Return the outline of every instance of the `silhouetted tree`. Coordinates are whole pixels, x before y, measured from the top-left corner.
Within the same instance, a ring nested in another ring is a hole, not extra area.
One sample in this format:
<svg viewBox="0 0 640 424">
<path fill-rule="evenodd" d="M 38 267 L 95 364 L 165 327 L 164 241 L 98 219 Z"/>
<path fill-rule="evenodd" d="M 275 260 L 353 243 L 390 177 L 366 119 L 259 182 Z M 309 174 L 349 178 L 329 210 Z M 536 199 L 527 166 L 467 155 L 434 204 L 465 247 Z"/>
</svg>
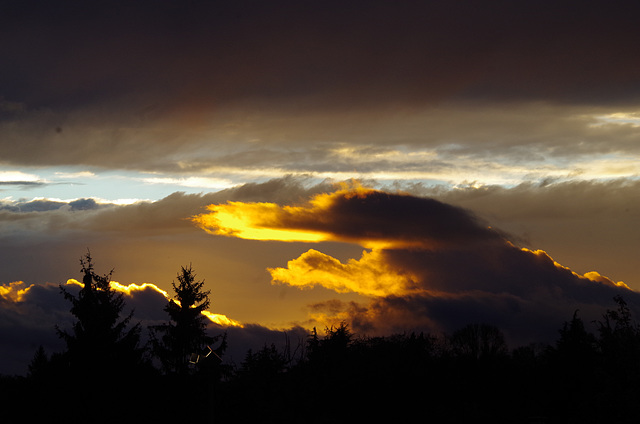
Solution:
<svg viewBox="0 0 640 424">
<path fill-rule="evenodd" d="M 617 296 L 613 299 L 618 306 L 616 310 L 607 310 L 603 317 L 603 321 L 598 321 L 599 341 L 601 349 L 606 361 L 615 364 L 622 365 L 626 370 L 626 374 L 630 371 L 629 367 L 633 368 L 633 371 L 637 371 L 640 364 L 640 327 L 633 320 L 629 309 L 625 300 L 621 296 Z"/>
<path fill-rule="evenodd" d="M 320 341 L 316 327 L 313 327 L 313 328 L 310 335 L 308 336 L 307 341 L 307 345 L 306 343 L 307 350 L 306 350 L 308 359 L 309 358 L 311 357 L 315 354 L 313 353 L 318 351 L 320 345 Z"/>
<path fill-rule="evenodd" d="M 207 348 L 218 339 L 207 335 L 207 319 L 201 312 L 208 310 L 210 303 L 209 297 L 210 291 L 203 290 L 204 280 L 198 281 L 191 265 L 187 267 L 182 267 L 177 276 L 178 283 L 172 282 L 176 300 L 170 299 L 164 309 L 169 316 L 171 322 L 153 327 L 151 333 L 154 352 L 160 361 L 164 372 L 185 375 L 190 374 L 189 362 L 192 354 L 199 354 L 205 352 Z M 226 346 L 224 336 L 222 345 L 217 349 L 216 354 L 220 355 Z"/>
<path fill-rule="evenodd" d="M 139 323 L 128 328 L 133 312 L 121 320 L 120 315 L 125 305 L 123 295 L 110 288 L 110 279 L 113 271 L 104 275 L 95 274 L 91 255 L 88 253 L 80 259 L 83 287 L 76 296 L 60 284 L 60 289 L 66 299 L 72 303 L 71 312 L 77 319 L 69 332 L 56 326 L 57 333 L 66 343 L 67 348 L 62 357 L 72 373 L 85 376 L 89 373 L 94 377 L 98 375 L 107 378 L 129 373 L 142 363 L 144 350 L 139 347 L 141 327 Z"/>
<path fill-rule="evenodd" d="M 594 335 L 587 330 L 576 309 L 571 320 L 564 323 L 563 328 L 559 330 L 559 337 L 554 346 L 549 348 L 549 383 L 546 389 L 550 414 L 566 422 L 583 422 L 598 416 L 597 403 L 602 386 L 601 375 L 599 371 L 600 363 L 600 354 L 597 341 Z"/>
<path fill-rule="evenodd" d="M 50 365 L 49 358 L 41 344 L 36 351 L 32 360 L 28 366 L 28 376 L 34 378 L 38 378 L 42 376 L 47 374 L 48 369 Z"/>
<path fill-rule="evenodd" d="M 599 335 L 598 342 L 602 359 L 602 370 L 604 375 L 601 399 L 609 405 L 607 411 L 615 422 L 633 422 L 640 413 L 640 408 L 637 404 L 637 399 L 640 394 L 640 326 L 634 321 L 626 301 L 621 296 L 617 296 L 613 299 L 617 306 L 616 310 L 607 310 L 602 321 L 597 322 Z"/>
<path fill-rule="evenodd" d="M 578 311 L 576 310 L 570 322 L 565 322 L 563 327 L 559 332 L 561 337 L 557 340 L 555 349 L 562 359 L 582 366 L 592 362 L 594 357 L 597 353 L 597 346 L 595 336 L 591 333 L 587 331 L 582 320 L 578 316 Z"/>
<path fill-rule="evenodd" d="M 43 403 L 43 418 L 57 422 L 114 422 L 119 414 L 116 408 L 96 407 L 103 400 L 115 395 L 123 388 L 141 391 L 141 387 L 149 369 L 144 354 L 145 350 L 140 345 L 141 324 L 129 325 L 133 315 L 133 311 L 121 319 L 121 314 L 125 306 L 123 294 L 115 291 L 110 285 L 112 271 L 104 275 L 96 274 L 91 254 L 87 252 L 80 260 L 83 287 L 76 293 L 60 284 L 60 291 L 71 304 L 70 312 L 76 319 L 69 329 L 63 329 L 56 325 L 56 332 L 67 346 L 63 352 L 53 354 L 45 366 L 44 350 L 37 350 L 30 370 L 33 375 L 31 382 L 41 390 L 74 392 L 74 408 L 53 408 Z M 131 407 L 128 414 L 134 414 Z"/>
<path fill-rule="evenodd" d="M 352 342 L 353 336 L 347 324 L 343 322 L 336 327 L 333 326 L 325 328 L 325 338 L 319 339 L 315 326 L 307 342 L 307 356 L 309 360 L 320 362 L 324 365 L 333 364 L 343 361 Z"/>
</svg>

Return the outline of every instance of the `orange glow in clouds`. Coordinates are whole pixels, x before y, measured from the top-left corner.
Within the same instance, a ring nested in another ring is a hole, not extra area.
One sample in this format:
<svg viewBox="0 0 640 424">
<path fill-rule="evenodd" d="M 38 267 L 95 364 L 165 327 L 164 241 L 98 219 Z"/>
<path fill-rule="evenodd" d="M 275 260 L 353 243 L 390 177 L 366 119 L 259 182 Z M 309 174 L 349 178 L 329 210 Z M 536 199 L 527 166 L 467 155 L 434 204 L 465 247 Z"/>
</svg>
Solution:
<svg viewBox="0 0 640 424">
<path fill-rule="evenodd" d="M 228 202 L 224 204 L 214 204 L 207 207 L 210 212 L 191 217 L 194 223 L 211 234 L 236 237 L 253 240 L 293 242 L 352 241 L 356 241 L 371 247 L 380 247 L 385 243 L 374 238 L 370 240 L 365 237 L 358 240 L 350 240 L 330 230 L 332 208 L 338 199 L 364 198 L 374 190 L 364 188 L 354 183 L 353 187 L 347 187 L 332 193 L 319 194 L 310 199 L 306 205 L 300 206 L 283 206 L 273 203 L 256 203 Z"/>
<path fill-rule="evenodd" d="M 327 239 L 325 234 L 308 230 L 279 227 L 279 223 L 299 213 L 302 208 L 289 206 L 282 207 L 273 203 L 254 203 L 228 202 L 227 204 L 207 206 L 210 213 L 196 216 L 193 221 L 208 232 L 217 235 L 232 236 L 245 239 L 256 240 L 311 242 L 323 241 Z"/>
<path fill-rule="evenodd" d="M 15 281 L 17 282 L 12 282 L 7 285 L 0 285 L 0 298 L 10 301 L 15 302 L 19 302 L 23 301 L 24 297 L 29 290 L 33 287 L 33 284 L 28 286 L 22 281 Z"/>
<path fill-rule="evenodd" d="M 531 250 L 526 248 L 522 248 L 521 250 L 535 255 L 542 258 L 546 260 L 552 261 L 555 267 L 569 271 L 574 275 L 579 278 L 588 280 L 594 282 L 605 284 L 607 285 L 620 287 L 631 290 L 629 286 L 622 281 L 616 282 L 602 275 L 595 271 L 591 271 L 581 275 L 573 271 L 569 268 L 560 264 L 548 255 L 545 251 L 540 249 L 536 250 Z"/>
<path fill-rule="evenodd" d="M 339 293 L 352 292 L 367 296 L 379 297 L 393 295 L 404 295 L 410 293 L 414 278 L 410 275 L 391 268 L 384 259 L 380 250 L 364 251 L 360 260 L 351 259 L 345 264 L 330 256 L 315 250 L 311 249 L 298 258 L 288 262 L 287 268 L 268 268 L 274 282 L 278 282 L 301 288 L 308 288 L 319 285 Z"/>
<path fill-rule="evenodd" d="M 208 206 L 209 213 L 202 214 L 192 218 L 196 224 L 211 234 L 236 237 L 244 239 L 295 242 L 343 241 L 356 242 L 373 250 L 364 252 L 359 260 L 353 259 L 344 264 L 332 257 L 316 250 L 311 249 L 296 259 L 289 261 L 286 268 L 269 268 L 273 284 L 280 283 L 303 289 L 321 286 L 339 293 L 357 293 L 365 296 L 380 297 L 392 295 L 404 295 L 415 291 L 415 277 L 408 272 L 392 269 L 383 256 L 383 249 L 399 244 L 406 245 L 407 241 L 395 240 L 388 240 L 365 234 L 348 236 L 332 231 L 335 215 L 334 208 L 341 199 L 363 199 L 375 191 L 353 184 L 335 192 L 316 195 L 303 206 L 281 206 L 274 203 L 251 203 L 233 202 Z"/>
<path fill-rule="evenodd" d="M 211 234 L 258 240 L 297 242 L 341 241 L 356 243 L 371 250 L 364 251 L 360 259 L 351 259 L 346 264 L 313 248 L 287 263 L 286 267 L 268 268 L 273 284 L 285 284 L 302 289 L 321 286 L 339 293 L 355 293 L 370 297 L 402 296 L 430 291 L 427 282 L 409 269 L 397 269 L 387 255 L 390 248 L 411 251 L 456 248 L 463 245 L 465 249 L 474 248 L 473 241 L 480 240 L 479 248 L 505 245 L 518 249 L 491 230 L 476 223 L 471 217 L 456 209 L 422 200 L 418 203 L 402 195 L 395 195 L 391 198 L 380 192 L 353 184 L 334 192 L 316 195 L 303 205 L 283 206 L 273 203 L 251 203 L 233 202 L 208 206 L 209 212 L 191 218 L 196 224 Z M 594 272 L 583 275 L 573 274 L 582 279 L 614 286 L 626 287 L 623 282 L 616 283 Z M 551 263 L 559 269 L 566 269 L 540 250 L 521 250 Z M 425 209 L 415 211 L 410 210 L 416 205 Z M 399 211 L 393 207 L 405 208 Z"/>
<path fill-rule="evenodd" d="M 370 252 L 364 251 L 360 260 L 351 260 L 345 264 L 330 256 L 312 249 L 295 259 L 288 262 L 287 268 L 269 268 L 273 283 L 280 283 L 302 288 L 309 288 L 319 285 L 339 293 L 351 292 L 373 297 L 409 294 L 414 286 L 412 275 L 392 269 L 382 257 L 382 249 L 398 242 L 394 240 L 383 240 L 377 237 L 357 236 L 350 238 L 332 231 L 333 208 L 340 199 L 364 198 L 374 191 L 355 184 L 332 193 L 319 194 L 310 199 L 305 206 L 281 206 L 274 203 L 251 203 L 233 202 L 208 206 L 209 213 L 202 214 L 192 218 L 196 224 L 211 234 L 236 237 L 244 239 L 295 242 L 349 241 L 374 249 Z"/>
</svg>

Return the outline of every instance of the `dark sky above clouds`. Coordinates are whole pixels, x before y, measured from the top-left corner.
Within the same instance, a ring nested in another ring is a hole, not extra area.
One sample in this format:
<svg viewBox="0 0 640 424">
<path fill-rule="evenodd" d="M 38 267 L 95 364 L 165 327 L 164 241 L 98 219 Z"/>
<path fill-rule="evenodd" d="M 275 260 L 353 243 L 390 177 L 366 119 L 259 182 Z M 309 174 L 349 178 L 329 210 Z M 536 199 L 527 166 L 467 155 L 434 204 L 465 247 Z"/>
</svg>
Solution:
<svg viewBox="0 0 640 424">
<path fill-rule="evenodd" d="M 478 1 L 58 1 L 0 1 L 0 287 L 32 287 L 28 293 L 52 295 L 57 285 L 77 276 L 77 259 L 90 248 L 99 268 L 115 269 L 114 279 L 123 284 L 150 282 L 167 291 L 179 267 L 190 263 L 212 290 L 212 311 L 265 330 L 306 327 L 331 319 L 348 318 L 363 331 L 393 331 L 408 323 L 425 329 L 450 330 L 463 318 L 488 318 L 504 325 L 514 338 L 525 327 L 532 338 L 553 331 L 579 307 L 596 315 L 621 288 L 616 281 L 640 291 L 636 254 L 640 238 L 640 60 L 636 52 L 640 36 L 637 18 L 640 8 L 634 2 Z M 210 235 L 190 219 L 215 204 L 223 210 L 228 201 L 271 203 L 275 211 L 290 211 L 271 218 L 283 229 L 296 231 L 310 223 L 323 241 L 284 242 Z M 5 293 L 1 306 L 8 321 L 29 327 L 30 301 L 17 302 Z M 377 191 L 362 197 L 337 196 L 337 183 L 354 179 Z M 340 274 L 334 286 L 295 276 L 299 268 L 328 281 Z M 360 289 L 354 283 L 360 271 L 376 282 Z M 38 307 L 47 323 L 59 316 Z M 1 343 L 18 340 L 8 329 Z M 325 203 L 308 203 L 323 193 Z M 412 249 L 399 241 L 412 236 Z"/>
<path fill-rule="evenodd" d="M 3 7 L 4 38 L 2 50 L 13 57 L 12 66 L 4 69 L 3 78 L 11 78 L 12 86 L 4 96 L 35 106 L 60 106 L 68 108 L 135 95 L 164 98 L 178 106 L 218 105 L 255 100 L 284 105 L 287 99 L 324 98 L 326 103 L 365 104 L 371 102 L 434 102 L 448 98 L 534 99 L 582 103 L 621 102 L 635 98 L 634 85 L 639 64 L 632 53 L 638 35 L 632 11 L 623 4 L 616 7 L 592 1 L 579 6 L 572 2 L 458 2 L 454 5 L 439 2 L 409 1 L 296 2 L 292 1 L 208 1 L 190 2 L 158 1 L 120 2 L 13 2 Z"/>
</svg>

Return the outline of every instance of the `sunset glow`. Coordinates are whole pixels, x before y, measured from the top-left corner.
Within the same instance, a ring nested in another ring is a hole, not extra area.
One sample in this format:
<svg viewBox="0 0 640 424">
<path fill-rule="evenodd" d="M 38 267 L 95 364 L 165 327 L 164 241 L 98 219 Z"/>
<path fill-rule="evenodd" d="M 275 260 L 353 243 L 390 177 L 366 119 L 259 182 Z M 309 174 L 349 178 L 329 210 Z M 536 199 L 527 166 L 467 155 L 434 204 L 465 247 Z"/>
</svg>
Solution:
<svg viewBox="0 0 640 424">
<path fill-rule="evenodd" d="M 114 290 L 127 295 L 132 296 L 133 292 L 142 291 L 149 289 L 153 290 L 163 295 L 165 298 L 170 299 L 169 294 L 165 291 L 161 289 L 154 284 L 150 283 L 144 283 L 139 285 L 133 283 L 126 285 L 126 286 L 118 282 L 114 281 L 110 281 L 110 287 Z"/>
<path fill-rule="evenodd" d="M 235 320 L 231 319 L 226 316 L 222 314 L 218 314 L 212 313 L 208 311 L 204 311 L 201 313 L 211 321 L 216 324 L 220 325 L 224 327 L 238 327 L 242 328 L 243 324 Z"/>
<path fill-rule="evenodd" d="M 146 290 L 152 290 L 162 295 L 167 299 L 180 304 L 179 300 L 172 299 L 166 291 L 161 289 L 156 285 L 151 283 L 135 284 L 133 283 L 125 285 L 115 281 L 110 281 L 109 284 L 112 289 L 127 296 L 131 296 L 138 292 L 142 292 Z M 207 311 L 203 311 L 202 314 L 212 322 L 225 327 L 231 326 L 236 327 L 244 327 L 241 323 L 235 320 L 228 318 L 227 315 L 214 313 Z M 82 283 L 75 279 L 70 279 L 65 283 L 68 285 L 74 285 L 84 287 Z M 4 296 L 4 287 L 0 286 L 0 295 Z"/>
<path fill-rule="evenodd" d="M 152 337 L 156 328 L 194 316 L 205 328 L 221 358 L 240 371 L 246 351 L 304 341 L 311 330 L 346 324 L 359 343 L 361 335 L 384 338 L 398 334 L 451 335 L 468 323 L 484 323 L 499 327 L 510 346 L 555 345 L 559 328 L 577 312 L 597 337 L 599 319 L 623 297 L 633 317 L 640 317 L 640 269 L 636 261 L 640 234 L 640 66 L 638 54 L 640 3 L 581 2 L 579 7 L 551 0 L 499 2 L 403 1 L 137 1 L 17 0 L 0 2 L 0 314 L 0 375 L 25 375 L 35 350 L 41 343 L 50 359 L 63 352 L 65 340 L 57 336 L 56 326 L 73 331 L 78 300 L 92 300 L 82 288 L 88 252 L 97 287 L 104 276 L 130 324 L 141 323 L 143 337 Z M 177 288 L 188 267 L 201 294 Z M 248 397 L 228 395 L 216 399 L 240 403 Z M 224 354 L 218 337 L 224 333 L 229 351 Z M 205 405 L 203 393 L 188 405 Z M 604 399 L 623 399 L 612 393 L 598 393 Z M 161 350 L 147 354 L 162 363 Z M 14 392 L 28 403 L 37 397 Z M 471 387 L 460 398 L 474 399 Z"/>
<path fill-rule="evenodd" d="M 356 197 L 364 198 L 371 190 L 359 186 L 355 181 L 348 186 L 335 192 L 319 194 L 310 199 L 307 204 L 300 206 L 281 206 L 274 203 L 254 203 L 232 202 L 224 204 L 207 206 L 209 213 L 197 215 L 192 218 L 193 222 L 211 234 L 230 236 L 252 240 L 296 242 L 317 242 L 331 240 L 336 238 L 326 228 L 327 223 L 325 215 L 329 213 L 336 199 L 344 198 L 349 199 Z"/>
<path fill-rule="evenodd" d="M 295 213 L 298 208 L 290 207 L 281 207 L 272 203 L 250 203 L 230 202 L 223 205 L 208 205 L 209 213 L 196 216 L 193 221 L 207 231 L 213 234 L 229 236 L 253 240 L 291 241 L 300 242 L 316 242 L 326 239 L 323 234 L 311 231 L 283 228 L 278 227 L 280 221 Z"/>
<path fill-rule="evenodd" d="M 255 203 L 229 202 L 225 204 L 214 204 L 206 207 L 210 212 L 195 216 L 191 219 L 195 224 L 211 234 L 235 237 L 244 239 L 268 241 L 301 242 L 344 241 L 358 244 L 369 249 L 385 249 L 403 247 L 432 247 L 438 243 L 428 237 L 418 237 L 410 231 L 397 237 L 387 234 L 384 228 L 372 228 L 360 229 L 362 222 L 353 222 L 351 226 L 345 223 L 352 218 L 348 216 L 352 208 L 363 208 L 376 207 L 376 198 L 387 194 L 360 185 L 357 181 L 350 181 L 333 192 L 317 194 L 301 205 L 292 206 L 288 205 L 282 206 L 272 203 Z M 334 231 L 336 226 L 345 227 L 340 231 Z"/>
<path fill-rule="evenodd" d="M 22 301 L 24 297 L 33 285 L 27 285 L 22 281 L 16 281 L 8 284 L 4 284 L 0 285 L 0 297 L 6 300 L 14 302 L 18 302 Z"/>
<path fill-rule="evenodd" d="M 211 234 L 260 240 L 289 241 L 348 241 L 366 247 L 359 259 L 353 258 L 343 262 L 328 254 L 312 249 L 287 262 L 286 267 L 267 267 L 273 285 L 284 285 L 304 290 L 321 287 L 339 294 L 356 294 L 367 298 L 382 299 L 381 305 L 389 298 L 439 299 L 454 303 L 464 299 L 468 280 L 474 280 L 489 293 L 495 290 L 494 285 L 504 291 L 511 281 L 500 282 L 500 273 L 509 272 L 510 263 L 501 263 L 498 258 L 503 256 L 546 271 L 588 282 L 603 284 L 609 287 L 630 289 L 625 283 L 613 281 L 594 271 L 581 275 L 557 262 L 542 249 L 519 248 L 489 227 L 483 227 L 472 215 L 436 202 L 415 199 L 404 195 L 382 193 L 353 184 L 336 189 L 334 192 L 314 195 L 305 204 L 293 206 L 236 202 L 209 206 L 210 213 L 195 217 L 194 222 Z M 310 310 L 309 317 L 314 323 L 324 323 L 354 314 L 335 304 L 327 310 Z M 395 204 L 402 204 L 405 209 L 416 209 L 399 221 L 387 220 L 387 211 L 392 211 Z M 358 310 L 359 320 L 379 321 L 376 315 L 365 308 Z M 464 265 L 469 269 L 462 270 L 458 264 L 449 262 L 458 255 L 462 255 L 475 262 Z M 361 227 L 359 222 L 348 223 L 346 212 L 360 216 L 361 220 L 371 224 Z M 377 311 L 400 318 L 402 314 L 385 307 Z M 413 258 L 402 267 L 396 262 L 404 257 Z M 306 239 L 298 234 L 318 234 L 318 239 Z M 447 273 L 457 276 L 459 272 L 463 273 L 447 282 Z M 481 296 L 476 290 L 474 296 Z"/>
<path fill-rule="evenodd" d="M 590 281 L 623 288 L 631 290 L 629 286 L 622 281 L 616 282 L 602 275 L 595 271 L 586 272 L 583 276 L 573 271 L 569 268 L 557 262 L 546 252 L 540 249 L 534 250 L 530 250 L 526 248 L 522 248 L 522 251 L 530 253 L 542 259 L 553 263 L 553 265 L 559 269 L 571 272 L 576 277 Z"/>
<path fill-rule="evenodd" d="M 353 292 L 366 296 L 378 296 L 405 295 L 411 293 L 414 283 L 411 275 L 392 268 L 383 260 L 381 250 L 364 251 L 360 260 L 351 259 L 345 264 L 330 256 L 315 250 L 311 249 L 296 259 L 288 262 L 286 268 L 272 268 L 268 269 L 274 283 L 290 285 L 302 289 L 321 286 L 339 293 Z"/>
</svg>

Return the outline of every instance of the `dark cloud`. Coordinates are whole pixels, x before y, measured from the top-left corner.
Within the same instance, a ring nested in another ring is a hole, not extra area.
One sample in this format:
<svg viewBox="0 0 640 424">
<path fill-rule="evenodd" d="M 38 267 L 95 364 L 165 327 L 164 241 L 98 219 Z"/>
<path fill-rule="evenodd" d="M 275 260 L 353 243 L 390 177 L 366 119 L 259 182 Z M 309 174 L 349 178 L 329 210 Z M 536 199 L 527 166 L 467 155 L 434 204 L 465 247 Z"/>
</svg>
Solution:
<svg viewBox="0 0 640 424">
<path fill-rule="evenodd" d="M 0 201 L 0 210 L 25 213 L 34 212 L 41 212 L 54 211 L 64 207 L 70 211 L 87 210 L 93 210 L 109 206 L 104 204 L 99 204 L 93 199 L 88 199 L 79 199 L 67 202 L 51 200 L 37 200 L 4 202 Z"/>
<path fill-rule="evenodd" d="M 488 222 L 509 232 L 513 240 L 530 249 L 544 249 L 560 262 L 581 273 L 595 270 L 624 281 L 637 291 L 640 280 L 635 264 L 635 253 L 640 231 L 634 224 L 640 212 L 640 182 L 628 179 L 618 179 L 607 181 L 574 181 L 545 184 L 526 183 L 510 188 L 491 186 L 453 190 L 440 190 L 423 186 L 403 187 L 419 196 L 433 196 L 441 201 L 472 210 Z"/>
<path fill-rule="evenodd" d="M 43 182 L 31 181 L 0 181 L 0 186 L 19 186 L 24 189 L 29 189 L 27 188 L 41 186 L 47 184 Z"/>
<path fill-rule="evenodd" d="M 301 221 L 294 219 L 290 222 L 283 222 L 283 225 L 314 230 L 327 231 L 347 239 L 362 240 L 389 240 L 438 247 L 471 243 L 480 239 L 484 242 L 501 238 L 497 232 L 479 224 L 475 216 L 468 211 L 432 199 L 386 193 L 377 191 L 367 193 L 333 197 L 332 202 L 321 217 L 312 213 Z"/>
<path fill-rule="evenodd" d="M 40 212 L 50 210 L 55 210 L 59 208 L 65 204 L 63 202 L 59 202 L 47 200 L 33 200 L 35 201 L 23 202 L 3 202 L 0 206 L 0 210 L 10 211 L 15 212 Z"/>
<path fill-rule="evenodd" d="M 425 292 L 400 296 L 390 296 L 374 300 L 366 309 L 353 314 L 355 326 L 372 332 L 387 331 L 425 330 L 451 332 L 467 323 L 478 322 L 490 323 L 503 329 L 512 343 L 526 343 L 538 341 L 550 342 L 554 340 L 562 323 L 577 309 L 587 323 L 600 319 L 607 308 L 613 309 L 613 296 L 621 295 L 627 300 L 636 314 L 640 312 L 640 294 L 596 274 L 580 276 L 559 265 L 543 252 L 524 251 L 508 245 L 500 246 L 494 244 L 474 249 L 460 249 L 445 252 L 405 251 L 390 251 L 385 254 L 394 266 L 406 268 L 417 275 L 418 285 Z"/>
<path fill-rule="evenodd" d="M 246 224 L 259 229 L 289 229 L 297 231 L 323 232 L 325 240 L 349 240 L 367 246 L 374 240 L 372 251 L 364 251 L 360 258 L 343 263 L 314 249 L 287 263 L 287 267 L 269 269 L 274 282 L 301 288 L 320 286 L 340 293 L 356 292 L 372 298 L 370 305 L 352 303 L 338 314 L 335 303 L 324 303 L 328 308 L 325 316 L 352 321 L 356 330 L 374 333 L 394 331 L 452 331 L 466 322 L 486 322 L 502 327 L 512 342 L 552 341 L 560 325 L 578 308 L 589 322 L 600 318 L 615 296 L 625 296 L 635 313 L 640 312 L 640 294 L 595 272 L 580 275 L 556 262 L 546 253 L 517 247 L 507 239 L 508 235 L 482 225 L 473 215 L 462 209 L 434 200 L 357 188 L 337 191 L 329 195 L 318 195 L 305 205 L 282 209 L 282 213 L 269 214 Z M 241 228 L 227 233 L 220 219 L 221 234 L 244 234 L 250 239 L 252 232 L 241 233 Z M 224 211 L 224 205 L 217 205 L 211 216 Z M 234 212 L 244 211 L 239 204 L 233 204 Z M 248 204 L 245 212 L 251 215 L 253 206 Z"/>
<path fill-rule="evenodd" d="M 90 199 L 79 199 L 72 201 L 69 202 L 69 206 L 71 207 L 71 210 L 90 210 L 95 209 L 100 207 L 100 206 L 94 199 L 88 198 Z"/>
<path fill-rule="evenodd" d="M 60 349 L 62 345 L 55 332 L 55 324 L 65 325 L 70 322 L 68 311 L 69 307 L 65 303 L 63 296 L 59 294 L 58 285 L 31 286 L 23 300 L 17 303 L 0 295 L 0 313 L 3 317 L 0 321 L 0 347 L 3 359 L 0 374 L 26 374 L 27 366 L 39 345 L 46 347 L 49 352 Z"/>
</svg>

